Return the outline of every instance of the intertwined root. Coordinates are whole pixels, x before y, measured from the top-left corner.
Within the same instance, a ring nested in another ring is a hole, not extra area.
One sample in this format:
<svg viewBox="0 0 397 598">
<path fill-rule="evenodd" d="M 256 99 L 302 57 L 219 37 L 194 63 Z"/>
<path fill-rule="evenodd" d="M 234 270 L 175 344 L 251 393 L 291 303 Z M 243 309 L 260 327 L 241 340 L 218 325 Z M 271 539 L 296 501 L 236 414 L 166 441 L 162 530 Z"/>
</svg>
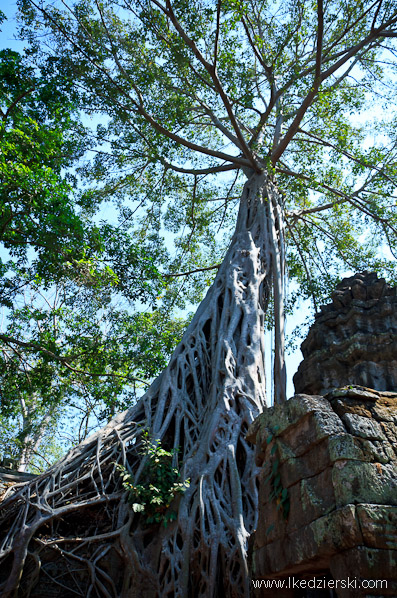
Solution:
<svg viewBox="0 0 397 598">
<path fill-rule="evenodd" d="M 15 595 L 34 598 L 52 596 L 73 597 L 184 597 L 247 596 L 249 591 L 246 559 L 247 539 L 255 524 L 257 499 L 253 450 L 243 438 L 248 426 L 265 405 L 264 342 L 264 312 L 269 294 L 269 281 L 274 259 L 271 230 L 273 219 L 271 196 L 275 190 L 264 175 L 255 175 L 245 184 L 236 230 L 229 250 L 213 284 L 172 357 L 169 365 L 135 406 L 114 418 L 107 426 L 78 446 L 52 468 L 3 502 L 1 518 L 0 572 L 1 596 L 8 598 Z M 173 457 L 183 479 L 190 478 L 190 488 L 171 505 L 178 513 L 177 520 L 167 526 L 148 526 L 141 515 L 133 513 L 127 502 L 116 464 L 125 465 L 137 480 L 145 465 L 141 455 L 143 429 L 148 429 L 152 438 L 160 439 L 165 449 L 179 448 Z"/>
</svg>

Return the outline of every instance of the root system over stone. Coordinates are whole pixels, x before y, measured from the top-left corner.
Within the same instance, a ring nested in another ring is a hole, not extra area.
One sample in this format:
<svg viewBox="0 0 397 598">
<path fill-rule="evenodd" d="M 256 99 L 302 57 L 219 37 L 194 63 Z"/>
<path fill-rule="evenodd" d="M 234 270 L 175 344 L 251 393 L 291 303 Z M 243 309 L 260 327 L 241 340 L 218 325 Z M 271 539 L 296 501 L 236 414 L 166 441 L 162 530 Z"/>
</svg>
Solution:
<svg viewBox="0 0 397 598">
<path fill-rule="evenodd" d="M 135 406 L 111 420 L 107 426 L 86 440 L 45 473 L 3 501 L 0 522 L 0 591 L 3 598 L 19 597 L 44 598 L 51 596 L 95 598 L 138 597 L 236 597 L 249 595 L 246 559 L 247 540 L 256 523 L 257 491 L 253 450 L 244 438 L 248 426 L 265 406 L 264 337 L 264 317 L 273 280 L 280 280 L 280 256 L 282 252 L 282 213 L 276 189 L 265 174 L 253 174 L 244 187 L 235 234 L 218 274 L 165 370 Z M 181 472 L 182 479 L 190 478 L 190 487 L 170 505 L 177 513 L 177 520 L 167 525 L 145 525 L 143 515 L 131 512 L 116 464 L 123 464 L 138 482 L 145 463 L 141 453 L 144 428 L 167 449 L 179 448 L 174 457 L 175 465 Z"/>
</svg>

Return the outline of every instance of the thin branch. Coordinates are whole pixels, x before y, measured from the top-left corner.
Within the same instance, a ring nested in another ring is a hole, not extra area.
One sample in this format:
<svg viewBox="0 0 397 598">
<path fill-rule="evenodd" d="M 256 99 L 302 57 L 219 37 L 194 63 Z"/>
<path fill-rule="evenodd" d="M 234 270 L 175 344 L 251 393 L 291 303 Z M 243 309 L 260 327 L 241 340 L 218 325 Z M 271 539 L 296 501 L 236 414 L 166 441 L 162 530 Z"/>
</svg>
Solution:
<svg viewBox="0 0 397 598">
<path fill-rule="evenodd" d="M 379 0 L 375 0 L 373 4 L 368 7 L 368 9 L 361 13 L 360 16 L 341 32 L 339 36 L 335 39 L 329 47 L 325 48 L 324 53 L 324 57 L 328 57 L 328 55 L 332 50 L 351 30 L 361 21 L 365 18 L 368 13 L 372 10 Z M 335 57 L 330 55 L 329 59 L 333 59 Z"/>
<path fill-rule="evenodd" d="M 148 386 L 150 384 L 146 381 L 135 377 L 125 376 L 120 374 L 103 372 L 105 373 L 97 373 L 79 369 L 71 366 L 69 362 L 80 357 L 85 353 L 77 355 L 67 356 L 63 357 L 54 353 L 48 349 L 37 343 L 33 342 L 25 342 L 3 334 L 0 334 L 0 339 L 8 345 L 22 360 L 22 356 L 18 353 L 13 345 L 16 345 L 28 349 L 38 351 L 47 355 L 64 365 L 68 369 L 76 373 L 94 377 L 112 377 L 130 380 L 135 380 Z"/>
<path fill-rule="evenodd" d="M 220 23 L 220 19 L 221 1 L 223 0 L 218 0 L 217 5 L 216 27 L 215 37 L 214 50 L 214 55 L 213 66 L 216 73 L 217 66 L 218 48 L 219 43 Z"/>
<path fill-rule="evenodd" d="M 323 0 L 317 0 L 317 19 L 318 23 L 317 28 L 317 41 L 315 71 L 315 84 L 320 81 L 321 74 L 322 58 L 323 45 L 324 23 L 324 19 Z"/>
<path fill-rule="evenodd" d="M 297 133 L 302 133 L 316 141 L 321 145 L 325 147 L 329 147 L 357 163 L 365 167 L 370 168 L 375 170 L 384 177 L 388 181 L 395 185 L 397 183 L 387 175 L 382 168 L 370 163 L 367 163 L 357 158 L 345 150 L 339 148 L 335 145 L 328 141 L 326 141 L 314 134 L 299 128 Z"/>
<path fill-rule="evenodd" d="M 259 167 L 254 158 L 236 121 L 230 100 L 225 92 L 217 75 L 216 70 L 204 57 L 193 40 L 188 35 L 177 18 L 173 10 L 170 0 L 166 0 L 166 8 L 155 0 L 152 0 L 170 19 L 172 23 L 186 44 L 192 51 L 196 57 L 212 78 L 216 90 L 219 94 L 225 107 L 234 130 L 241 145 L 242 151 L 248 161 L 251 168 L 258 170 Z"/>
<path fill-rule="evenodd" d="M 378 4 L 377 8 L 374 15 L 371 27 L 371 30 L 375 29 L 375 23 L 379 13 L 381 6 L 382 6 L 383 0 L 380 0 Z"/>
<path fill-rule="evenodd" d="M 294 242 L 300 257 L 306 273 L 310 286 L 312 285 L 312 278 L 311 276 L 304 257 L 299 244 L 295 237 L 292 227 L 289 223 L 287 219 L 286 222 L 289 231 Z M 316 312 L 318 312 L 318 307 L 314 292 L 313 291 L 311 287 L 311 294 L 315 311 Z"/>
<path fill-rule="evenodd" d="M 287 147 L 289 143 L 297 131 L 301 120 L 317 94 L 321 83 L 333 74 L 362 49 L 370 44 L 374 40 L 382 34 L 384 29 L 396 23 L 397 19 L 397 14 L 394 18 L 390 19 L 379 28 L 370 32 L 363 40 L 344 53 L 341 58 L 330 67 L 319 77 L 315 80 L 313 86 L 302 103 L 295 118 L 291 124 L 286 134 L 274 152 L 271 157 L 273 165 L 275 165 Z"/>
<path fill-rule="evenodd" d="M 12 110 L 15 108 L 19 101 L 20 101 L 27 95 L 35 91 L 36 87 L 34 86 L 21 93 L 11 104 L 3 115 L 3 121 L 5 121 Z"/>
<path fill-rule="evenodd" d="M 214 125 L 231 141 L 240 149 L 242 149 L 239 141 L 236 136 L 231 133 L 226 126 L 222 124 L 222 123 L 205 102 L 204 103 L 201 99 L 194 95 L 194 99 L 199 103 L 201 107 L 204 111 L 211 119 Z"/>
<path fill-rule="evenodd" d="M 170 274 L 163 274 L 163 278 L 168 278 L 186 276 L 199 272 L 213 270 L 213 269 L 217 269 L 221 266 L 221 262 L 212 266 L 205 267 L 199 268 L 185 272 L 173 274 L 169 273 Z"/>
<path fill-rule="evenodd" d="M 270 83 L 272 82 L 272 68 L 267 65 L 257 47 L 257 46 L 253 40 L 246 21 L 242 15 L 241 19 L 248 41 L 254 53 L 260 64 L 263 68 L 265 72 L 267 78 Z"/>
<path fill-rule="evenodd" d="M 359 198 L 359 193 L 363 192 L 366 184 L 372 181 L 375 176 L 365 183 L 362 187 L 350 195 L 349 195 L 326 184 L 314 181 L 316 185 L 322 187 L 327 190 L 340 197 L 340 200 L 298 212 L 290 212 L 290 216 L 294 217 L 295 219 L 302 218 L 306 215 L 320 212 L 333 207 L 338 204 L 348 202 L 357 209 L 383 225 L 387 226 L 397 235 L 397 231 L 387 218 L 383 218 L 373 213 L 363 204 L 363 200 Z M 284 168 L 276 168 L 276 172 L 281 172 L 313 183 L 312 179 L 305 175 L 300 174 Z"/>
<path fill-rule="evenodd" d="M 294 119 L 284 137 L 272 152 L 271 156 L 271 160 L 274 166 L 282 155 L 299 128 L 299 125 L 318 92 L 320 86 L 323 80 L 321 73 L 322 59 L 323 33 L 323 4 L 322 0 L 317 0 L 318 12 L 317 47 L 316 52 L 315 75 L 313 85 L 306 97 L 301 104 Z"/>
<path fill-rule="evenodd" d="M 223 225 L 227 210 L 229 201 L 232 199 L 231 196 L 232 191 L 237 181 L 239 173 L 237 171 L 237 173 L 232 184 L 227 193 L 224 203 L 224 209 L 221 221 L 216 232 L 219 233 L 220 230 L 222 225 Z"/>
<path fill-rule="evenodd" d="M 369 34 L 360 42 L 349 48 L 341 50 L 334 55 L 326 55 L 338 42 L 334 42 L 333 46 L 324 50 L 322 56 L 322 63 L 328 63 L 332 60 L 340 59 L 322 73 L 318 87 L 329 77 L 333 74 L 362 49 L 366 46 L 370 46 L 377 38 L 388 37 L 395 37 L 397 34 L 393 31 L 386 31 L 387 28 L 393 26 L 397 21 L 397 14 L 376 29 L 371 30 Z M 304 114 L 314 99 L 318 91 L 312 88 L 301 105 L 294 120 L 277 149 L 272 155 L 272 161 L 274 165 L 285 150 L 289 142 L 296 132 L 296 128 L 302 120 Z M 318 59 L 314 65 L 298 73 L 293 77 L 279 90 L 278 95 L 282 95 L 297 79 L 302 79 L 314 71 L 318 70 Z M 267 110 L 259 122 L 256 135 L 258 135 L 261 128 L 265 122 L 271 110 Z M 366 13 L 378 3 L 376 1 L 366 12 Z M 348 74 L 349 68 L 344 75 Z"/>
<path fill-rule="evenodd" d="M 159 123 L 147 112 L 143 106 L 143 98 L 138 88 L 129 80 L 134 90 L 138 94 L 139 102 L 133 99 L 113 78 L 105 68 L 100 65 L 80 46 L 76 44 L 76 40 L 73 40 L 66 30 L 44 9 L 39 7 L 34 0 L 30 0 L 31 4 L 38 10 L 42 12 L 48 19 L 62 34 L 97 70 L 103 74 L 106 78 L 120 93 L 125 98 L 132 103 L 133 107 L 152 127 L 163 135 L 171 139 L 177 143 L 194 151 L 230 162 L 243 166 L 253 167 L 252 159 L 246 159 L 222 153 L 191 142 L 175 134 Z M 116 99 L 112 100 L 125 111 L 131 112 L 132 108 L 126 106 Z"/>
<path fill-rule="evenodd" d="M 203 169 L 192 169 L 179 167 L 169 162 L 165 158 L 159 157 L 160 162 L 167 168 L 183 174 L 200 175 L 214 174 L 220 172 L 224 172 L 237 169 L 240 167 L 234 164 L 229 164 L 218 166 L 211 167 Z"/>
<path fill-rule="evenodd" d="M 175 134 L 156 121 L 144 108 L 142 105 L 137 103 L 130 98 L 139 114 L 144 117 L 147 122 L 152 125 L 152 127 L 167 137 L 191 150 L 218 158 L 222 160 L 234 163 L 240 166 L 247 166 L 251 167 L 253 166 L 251 161 L 240 157 L 230 155 L 195 144 Z"/>
</svg>

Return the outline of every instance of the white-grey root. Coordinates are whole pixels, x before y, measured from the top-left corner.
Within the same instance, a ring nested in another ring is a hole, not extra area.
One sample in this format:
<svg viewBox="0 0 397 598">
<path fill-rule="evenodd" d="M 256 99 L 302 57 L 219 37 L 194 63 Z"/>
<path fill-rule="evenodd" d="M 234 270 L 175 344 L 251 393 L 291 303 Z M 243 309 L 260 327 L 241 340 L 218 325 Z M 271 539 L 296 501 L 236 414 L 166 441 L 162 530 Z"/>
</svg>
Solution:
<svg viewBox="0 0 397 598">
<path fill-rule="evenodd" d="M 150 597 L 248 597 L 247 541 L 256 524 L 257 493 L 253 447 L 244 439 L 248 426 L 266 406 L 264 359 L 264 317 L 272 287 L 274 292 L 276 320 L 282 321 L 276 331 L 276 356 L 281 355 L 274 371 L 281 381 L 284 377 L 282 312 L 283 292 L 283 223 L 282 207 L 277 190 L 266 174 L 252 174 L 244 187 L 236 228 L 230 247 L 212 285 L 172 357 L 168 366 L 134 407 L 117 416 L 104 428 L 78 446 L 45 473 L 3 501 L 0 517 L 0 594 L 5 598 L 28 596 L 35 598 L 51 595 L 117 598 Z M 145 525 L 140 514 L 132 513 L 115 463 L 125 465 L 137 481 L 145 465 L 141 455 L 143 429 L 149 430 L 151 438 L 160 440 L 164 449 L 180 449 L 173 457 L 183 479 L 190 478 L 190 487 L 174 502 L 178 518 L 167 526 Z M 275 399 L 284 399 L 282 381 Z"/>
</svg>

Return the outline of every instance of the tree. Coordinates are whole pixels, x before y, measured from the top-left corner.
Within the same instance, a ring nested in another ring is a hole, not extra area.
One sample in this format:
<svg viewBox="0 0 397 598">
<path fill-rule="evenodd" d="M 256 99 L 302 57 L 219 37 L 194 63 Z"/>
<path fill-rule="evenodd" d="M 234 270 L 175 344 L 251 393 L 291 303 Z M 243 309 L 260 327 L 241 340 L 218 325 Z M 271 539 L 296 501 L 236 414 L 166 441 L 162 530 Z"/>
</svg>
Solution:
<svg viewBox="0 0 397 598">
<path fill-rule="evenodd" d="M 56 422 L 73 406 L 82 412 L 78 433 L 73 440 L 79 442 L 91 427 L 87 420 L 96 413 L 95 423 L 106 421 L 110 414 L 134 401 L 137 395 L 136 386 L 142 387 L 166 365 L 165 357 L 173 346 L 169 341 L 180 334 L 181 321 L 173 321 L 159 327 L 157 344 L 150 340 L 151 327 L 158 318 L 129 313 L 114 300 L 116 292 L 132 304 L 139 300 L 152 302 L 164 286 L 155 264 L 156 252 L 148 249 L 143 241 L 139 247 L 126 233 L 106 223 L 96 224 L 90 221 L 101 203 L 91 190 L 76 198 L 76 176 L 69 168 L 77 163 L 90 140 L 77 111 L 77 95 L 69 78 L 59 72 L 56 58 L 51 56 L 33 66 L 32 58 L 7 49 L 0 51 L 0 86 L 1 108 L 0 141 L 0 241 L 3 249 L 0 270 L 0 303 L 3 309 L 3 322 L 0 337 L 0 358 L 2 445 L 2 460 L 11 460 L 18 469 L 47 466 L 49 456 L 38 449 L 47 435 L 54 436 Z M 145 342 L 156 346 L 144 365 L 136 348 L 143 349 Z"/>
<path fill-rule="evenodd" d="M 70 444 L 78 444 L 95 428 L 107 421 L 114 413 L 130 406 L 148 385 L 148 381 L 165 367 L 167 357 L 180 337 L 185 325 L 184 319 L 165 321 L 156 313 L 133 313 L 104 302 L 102 293 L 89 299 L 76 296 L 75 285 L 62 284 L 51 295 L 30 284 L 31 296 L 20 309 L 15 305 L 8 317 L 7 329 L 3 337 L 0 377 L 2 390 L 1 398 L 2 402 L 1 417 L 3 431 L 0 437 L 3 457 L 21 471 L 34 467 L 35 472 L 47 467 L 53 456 L 45 447 L 50 445 L 58 458 Z"/>
<path fill-rule="evenodd" d="M 275 385 L 277 402 L 285 400 L 285 368 L 283 359 L 284 283 L 286 264 L 315 302 L 340 266 L 362 269 L 363 265 L 394 273 L 394 264 L 379 257 L 378 250 L 386 240 L 395 252 L 395 141 L 392 116 L 371 124 L 379 136 L 377 146 L 366 147 L 366 129 L 348 116 L 361 112 L 374 101 L 393 100 L 394 81 L 387 79 L 394 66 L 397 11 L 394 3 L 380 0 L 350 5 L 341 1 L 274 3 L 225 0 L 214 5 L 201 2 L 79 2 L 62 10 L 33 1 L 23 5 L 29 26 L 43 19 L 66 73 L 73 72 L 86 92 L 82 101 L 93 110 L 106 111 L 111 117 L 105 135 L 118 135 L 119 145 L 109 162 L 133 165 L 133 174 L 120 180 L 141 199 L 145 189 L 152 196 L 159 180 L 176 223 L 180 214 L 188 214 L 189 231 L 180 244 L 188 252 L 198 230 L 208 224 L 208 205 L 214 200 L 227 211 L 242 175 L 247 179 L 242 191 L 235 233 L 213 283 L 171 359 L 170 364 L 135 407 L 113 419 L 106 428 L 70 453 L 46 476 L 4 504 L 5 558 L 13 556 L 13 566 L 2 590 L 10 596 L 24 567 L 23 588 L 30 588 L 35 578 L 38 596 L 44 577 L 54 590 L 58 583 L 84 594 L 119 596 L 221 596 L 249 595 L 246 556 L 247 537 L 254 527 L 257 501 L 253 452 L 243 437 L 250 422 L 265 405 L 263 361 L 264 316 L 272 295 L 275 329 Z M 179 517 L 166 528 L 147 527 L 143 518 L 129 509 L 115 463 L 124 463 L 137 484 L 146 464 L 140 453 L 144 429 L 174 455 L 174 464 L 191 484 L 175 506 Z M 22 538 L 19 523 L 7 533 L 7 513 L 14 513 L 15 501 L 25 501 L 17 520 L 25 524 Z M 228 185 L 224 177 L 217 183 L 214 175 L 234 172 L 229 191 L 218 193 Z M 86 573 L 77 578 L 70 573 L 76 560 Z M 57 553 L 57 577 L 46 567 Z M 124 573 L 120 581 L 111 576 L 114 566 Z M 84 508 L 86 524 L 83 531 L 77 524 Z M 106 502 L 107 508 L 98 525 L 99 510 Z"/>
</svg>

